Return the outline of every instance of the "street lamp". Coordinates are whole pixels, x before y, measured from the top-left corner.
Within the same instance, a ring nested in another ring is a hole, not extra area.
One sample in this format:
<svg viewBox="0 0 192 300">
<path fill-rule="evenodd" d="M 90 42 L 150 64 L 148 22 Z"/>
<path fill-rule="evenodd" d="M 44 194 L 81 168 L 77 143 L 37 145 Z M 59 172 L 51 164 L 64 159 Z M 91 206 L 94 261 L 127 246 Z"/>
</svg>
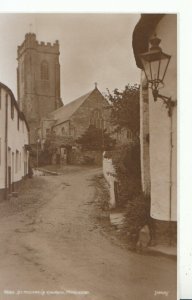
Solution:
<svg viewBox="0 0 192 300">
<path fill-rule="evenodd" d="M 149 86 L 152 90 L 154 101 L 157 101 L 158 98 L 162 99 L 168 110 L 168 115 L 171 116 L 172 112 L 172 108 L 175 104 L 175 102 L 171 100 L 171 97 L 169 97 L 159 94 L 159 89 L 164 86 L 164 80 L 167 70 L 171 57 L 171 55 L 169 55 L 163 52 L 159 45 L 161 41 L 157 36 L 152 37 L 150 41 L 151 46 L 148 52 L 142 53 L 139 55 L 141 60 L 144 72 Z"/>
</svg>

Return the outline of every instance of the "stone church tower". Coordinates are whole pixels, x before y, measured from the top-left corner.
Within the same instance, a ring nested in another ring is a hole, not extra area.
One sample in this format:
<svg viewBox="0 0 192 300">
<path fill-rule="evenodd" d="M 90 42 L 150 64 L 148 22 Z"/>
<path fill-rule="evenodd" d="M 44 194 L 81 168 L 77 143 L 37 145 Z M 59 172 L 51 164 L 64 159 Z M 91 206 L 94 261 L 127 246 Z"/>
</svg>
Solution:
<svg viewBox="0 0 192 300">
<path fill-rule="evenodd" d="M 17 55 L 18 65 L 17 71 L 18 99 L 20 110 L 24 112 L 30 128 L 30 143 L 32 144 L 36 143 L 38 136 L 38 130 L 41 118 L 46 116 L 49 113 L 62 106 L 63 104 L 60 97 L 60 75 L 59 52 L 59 42 L 57 41 L 53 44 L 50 43 L 38 42 L 34 33 L 26 33 L 24 42 L 18 47 Z"/>
</svg>

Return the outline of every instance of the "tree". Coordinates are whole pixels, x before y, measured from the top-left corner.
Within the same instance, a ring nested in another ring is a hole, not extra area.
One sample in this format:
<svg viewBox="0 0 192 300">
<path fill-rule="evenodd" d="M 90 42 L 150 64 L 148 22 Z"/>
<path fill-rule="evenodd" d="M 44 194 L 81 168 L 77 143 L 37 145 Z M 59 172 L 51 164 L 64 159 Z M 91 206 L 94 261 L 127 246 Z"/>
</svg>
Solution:
<svg viewBox="0 0 192 300">
<path fill-rule="evenodd" d="M 109 134 L 106 131 L 99 128 L 97 128 L 93 125 L 90 125 L 84 134 L 79 138 L 75 141 L 79 144 L 82 145 L 83 150 L 110 150 L 114 147 L 115 143 L 115 140 L 111 138 Z"/>
<path fill-rule="evenodd" d="M 120 132 L 123 130 L 129 130 L 132 132 L 133 138 L 134 143 L 128 143 L 123 145 L 119 145 L 116 149 L 112 154 L 112 158 L 116 171 L 118 182 L 118 186 L 119 198 L 118 196 L 119 205 L 124 205 L 131 199 L 140 194 L 141 190 L 141 180 L 140 157 L 139 130 L 140 124 L 140 118 L 139 95 L 139 87 L 137 84 L 133 85 L 128 84 L 122 92 L 116 89 L 112 92 L 108 91 L 107 99 L 109 103 L 110 113 L 110 123 L 114 128 L 113 132 Z"/>
<path fill-rule="evenodd" d="M 139 105 L 139 85 L 136 84 L 134 85 L 127 84 L 122 92 L 117 89 L 115 89 L 112 94 L 108 89 L 107 99 L 109 103 L 109 107 L 111 112 L 110 119 L 111 123 L 115 128 L 116 133 L 117 132 L 122 130 L 120 129 L 127 129 L 131 130 L 134 136 L 139 136 L 139 128 L 140 124 L 139 119 L 140 119 L 139 110 L 140 112 Z"/>
<path fill-rule="evenodd" d="M 43 158 L 42 161 L 44 161 L 44 163 L 49 163 L 51 164 L 53 154 L 57 152 L 61 147 L 61 146 L 70 147 L 72 146 L 73 142 L 71 137 L 65 136 L 56 135 L 56 134 L 53 130 L 48 134 L 47 133 L 46 138 L 45 140 L 42 154 Z"/>
</svg>

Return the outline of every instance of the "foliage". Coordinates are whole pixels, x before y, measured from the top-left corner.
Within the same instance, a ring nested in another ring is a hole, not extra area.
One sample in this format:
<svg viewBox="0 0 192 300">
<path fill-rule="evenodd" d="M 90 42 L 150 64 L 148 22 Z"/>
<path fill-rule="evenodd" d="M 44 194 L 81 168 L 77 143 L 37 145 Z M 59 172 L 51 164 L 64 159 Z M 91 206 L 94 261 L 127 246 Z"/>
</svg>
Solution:
<svg viewBox="0 0 192 300">
<path fill-rule="evenodd" d="M 81 137 L 76 140 L 77 143 L 81 145 L 83 150 L 109 150 L 113 148 L 115 144 L 115 140 L 111 138 L 109 134 L 104 130 L 97 128 L 93 125 L 90 125 L 86 131 Z"/>
<path fill-rule="evenodd" d="M 48 164 L 52 164 L 51 163 L 52 154 L 56 152 L 57 145 L 56 147 L 55 140 L 56 136 L 54 131 L 52 131 L 48 134 L 47 134 L 45 142 L 44 141 L 43 151 L 40 155 L 39 159 L 40 165 Z"/>
<path fill-rule="evenodd" d="M 141 191 L 141 182 L 140 159 L 140 147 L 139 143 L 134 143 L 136 144 L 122 146 L 112 152 L 112 156 L 113 164 L 114 164 L 117 176 L 118 184 L 118 204 L 119 206 L 123 206 L 127 204 L 130 200 L 137 196 Z"/>
<path fill-rule="evenodd" d="M 135 245 L 137 241 L 139 232 L 142 227 L 147 224 L 151 227 L 150 208 L 150 202 L 148 198 L 144 197 L 142 193 L 140 193 L 126 204 L 126 227 L 128 231 L 129 235 L 129 241 L 133 243 L 133 245 Z"/>
<path fill-rule="evenodd" d="M 137 84 L 133 85 L 128 84 L 123 91 L 119 91 L 118 89 L 115 89 L 112 94 L 108 89 L 108 95 L 106 96 L 108 101 L 110 105 L 109 106 L 111 113 L 110 119 L 111 123 L 116 129 L 116 131 L 120 131 L 122 129 L 127 129 L 131 130 L 135 137 L 139 135 L 139 118 L 140 120 L 139 111 L 139 87 Z"/>
<path fill-rule="evenodd" d="M 53 153 L 56 151 L 57 146 L 55 142 L 56 138 L 56 135 L 54 131 L 51 131 L 50 133 L 46 135 L 46 139 L 44 145 L 44 152 L 46 152 L 51 155 Z"/>
</svg>

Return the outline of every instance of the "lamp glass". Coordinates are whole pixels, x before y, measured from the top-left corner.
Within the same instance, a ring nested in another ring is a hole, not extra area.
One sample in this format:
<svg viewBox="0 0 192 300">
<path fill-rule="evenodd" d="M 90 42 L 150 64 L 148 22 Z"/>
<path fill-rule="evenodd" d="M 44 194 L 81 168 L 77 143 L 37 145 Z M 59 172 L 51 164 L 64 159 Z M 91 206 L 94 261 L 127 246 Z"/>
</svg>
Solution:
<svg viewBox="0 0 192 300">
<path fill-rule="evenodd" d="M 153 86 L 151 87 L 157 88 L 161 82 L 162 85 L 171 56 L 164 53 L 160 50 L 157 51 L 151 51 L 141 54 L 140 56 L 144 70 L 148 83 L 149 83 Z"/>
</svg>

